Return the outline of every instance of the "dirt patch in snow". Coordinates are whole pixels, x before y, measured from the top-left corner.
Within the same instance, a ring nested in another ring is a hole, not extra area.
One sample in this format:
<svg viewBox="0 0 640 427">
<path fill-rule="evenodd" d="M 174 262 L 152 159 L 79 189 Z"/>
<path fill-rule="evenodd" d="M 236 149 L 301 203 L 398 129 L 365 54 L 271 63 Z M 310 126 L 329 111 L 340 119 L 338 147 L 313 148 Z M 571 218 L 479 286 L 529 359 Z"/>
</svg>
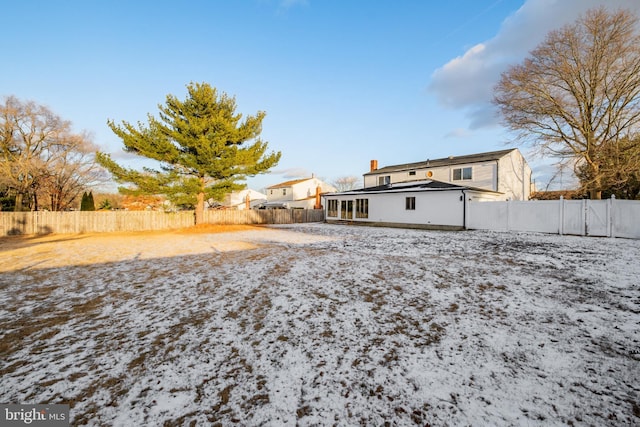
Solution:
<svg viewBox="0 0 640 427">
<path fill-rule="evenodd" d="M 0 266 L 0 272 L 27 269 L 50 267 L 62 267 L 72 265 L 83 265 L 119 261 L 125 259 L 157 258 L 220 251 L 251 249 L 255 247 L 243 236 L 234 239 L 235 234 L 258 233 L 269 229 L 261 226 L 237 225 L 217 225 L 205 224 L 171 231 L 155 231 L 116 233 L 90 233 L 82 234 L 31 236 L 11 236 L 0 239 L 0 253 L 5 261 Z M 220 234 L 225 236 L 221 238 L 215 238 Z"/>
<path fill-rule="evenodd" d="M 637 261 L 640 241 L 476 232 L 451 233 L 314 224 L 227 230 L 190 230 L 122 236 L 50 236 L 34 239 L 0 239 L 0 332 L 0 401 L 70 403 L 73 424 L 106 425 L 518 425 L 526 424 L 633 425 L 640 421 L 640 273 Z"/>
</svg>

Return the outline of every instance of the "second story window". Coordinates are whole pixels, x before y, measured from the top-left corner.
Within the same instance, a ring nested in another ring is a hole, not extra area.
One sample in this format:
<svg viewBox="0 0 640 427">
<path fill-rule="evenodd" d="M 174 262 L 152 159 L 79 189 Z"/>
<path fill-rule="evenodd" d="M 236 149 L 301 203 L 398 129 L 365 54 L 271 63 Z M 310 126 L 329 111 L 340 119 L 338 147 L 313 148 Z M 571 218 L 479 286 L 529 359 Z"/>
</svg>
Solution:
<svg viewBox="0 0 640 427">
<path fill-rule="evenodd" d="M 465 180 L 472 180 L 472 167 L 467 167 L 463 168 L 459 168 L 453 169 L 453 179 L 454 181 Z"/>
<path fill-rule="evenodd" d="M 282 191 L 282 195 L 285 196 L 286 196 L 287 192 L 286 193 L 286 189 L 285 187 Z"/>
<path fill-rule="evenodd" d="M 390 183 L 390 176 L 382 176 L 378 177 L 378 185 L 382 186 L 383 185 L 389 185 Z"/>
</svg>

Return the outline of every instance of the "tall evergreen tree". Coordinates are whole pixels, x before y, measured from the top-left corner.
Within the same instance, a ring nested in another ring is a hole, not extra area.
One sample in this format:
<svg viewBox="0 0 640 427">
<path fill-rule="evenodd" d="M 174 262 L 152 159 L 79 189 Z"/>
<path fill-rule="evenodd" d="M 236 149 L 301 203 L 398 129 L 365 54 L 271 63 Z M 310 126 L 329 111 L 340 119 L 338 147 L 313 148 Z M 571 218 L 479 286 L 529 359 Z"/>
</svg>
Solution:
<svg viewBox="0 0 640 427">
<path fill-rule="evenodd" d="M 90 191 L 87 197 L 87 211 L 95 211 L 95 204 L 93 196 L 92 191 Z"/>
<path fill-rule="evenodd" d="M 149 114 L 147 126 L 140 124 L 136 127 L 124 121 L 120 127 L 110 120 L 108 124 L 114 133 L 122 139 L 125 151 L 158 161 L 160 165 L 160 170 L 145 168 L 141 171 L 121 167 L 112 160 L 108 154 L 98 153 L 96 158 L 99 163 L 111 172 L 117 182 L 133 184 L 133 187 L 119 187 L 123 194 L 163 194 L 178 205 L 194 205 L 196 209 L 195 224 L 203 222 L 204 200 L 211 198 L 222 200 L 225 194 L 245 187 L 239 183 L 247 177 L 266 172 L 280 160 L 281 152 L 266 153 L 268 143 L 259 138 L 265 113 L 260 111 L 254 116 L 248 116 L 242 121 L 242 114 L 235 113 L 236 105 L 235 98 L 223 94 L 219 95 L 216 89 L 205 83 L 192 83 L 187 86 L 188 96 L 183 102 L 172 95 L 166 96 L 166 105 L 159 105 L 159 120 Z"/>
<path fill-rule="evenodd" d="M 87 211 L 88 205 L 88 195 L 86 191 L 85 191 L 82 196 L 80 208 L 81 211 Z"/>
</svg>

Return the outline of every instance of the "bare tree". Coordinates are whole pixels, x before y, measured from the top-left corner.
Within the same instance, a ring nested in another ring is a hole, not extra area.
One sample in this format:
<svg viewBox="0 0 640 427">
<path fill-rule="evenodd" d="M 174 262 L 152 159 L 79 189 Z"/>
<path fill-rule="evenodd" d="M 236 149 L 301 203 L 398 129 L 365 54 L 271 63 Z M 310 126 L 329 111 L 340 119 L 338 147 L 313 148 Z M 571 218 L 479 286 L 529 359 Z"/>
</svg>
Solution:
<svg viewBox="0 0 640 427">
<path fill-rule="evenodd" d="M 637 132 L 640 121 L 640 37 L 637 33 L 638 17 L 625 10 L 609 13 L 603 8 L 588 11 L 574 23 L 549 33 L 544 41 L 519 65 L 513 66 L 503 73 L 495 89 L 494 102 L 499 108 L 504 124 L 518 135 L 522 141 L 531 143 L 542 154 L 573 160 L 574 170 L 592 199 L 600 198 L 606 182 L 608 155 L 616 151 L 611 148 Z"/>
<path fill-rule="evenodd" d="M 89 136 L 85 134 L 79 135 L 69 135 L 64 144 L 56 147 L 47 168 L 47 173 L 41 180 L 36 194 L 41 194 L 46 200 L 51 210 L 56 211 L 66 210 L 73 206 L 80 194 L 88 188 L 107 182 L 109 178 L 105 170 L 94 162 L 94 155 L 98 147 L 91 142 Z"/>
<path fill-rule="evenodd" d="M 15 210 L 22 210 L 26 201 L 32 210 L 38 210 L 38 199 L 43 197 L 51 202 L 51 209 L 60 209 L 65 207 L 76 197 L 78 190 L 94 183 L 99 172 L 93 161 L 94 148 L 86 135 L 75 134 L 71 132 L 71 123 L 63 120 L 44 106 L 38 105 L 33 102 L 22 102 L 12 96 L 5 98 L 4 104 L 0 104 L 0 184 L 15 196 Z"/>
<path fill-rule="evenodd" d="M 331 183 L 339 192 L 352 190 L 356 188 L 358 184 L 359 178 L 355 176 L 341 176 Z"/>
</svg>

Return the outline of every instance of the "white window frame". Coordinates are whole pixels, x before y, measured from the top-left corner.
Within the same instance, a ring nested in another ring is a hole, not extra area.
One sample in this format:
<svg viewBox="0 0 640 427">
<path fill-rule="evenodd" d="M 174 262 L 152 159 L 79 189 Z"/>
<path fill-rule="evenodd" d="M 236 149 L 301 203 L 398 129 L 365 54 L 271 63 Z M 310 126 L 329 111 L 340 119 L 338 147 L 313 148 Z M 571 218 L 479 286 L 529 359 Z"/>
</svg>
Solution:
<svg viewBox="0 0 640 427">
<path fill-rule="evenodd" d="M 415 196 L 409 196 L 405 198 L 405 210 L 410 210 L 412 211 L 416 209 L 416 200 Z"/>
<path fill-rule="evenodd" d="M 469 166 L 469 167 L 458 168 L 454 168 L 452 172 L 452 180 L 455 181 L 468 181 L 473 180 L 473 168 Z M 456 173 L 458 173 L 460 177 L 456 177 Z"/>
<path fill-rule="evenodd" d="M 356 199 L 356 218 L 368 218 L 368 199 Z"/>
<path fill-rule="evenodd" d="M 338 217 L 338 210 L 339 204 L 337 199 L 330 199 L 329 201 L 328 199 L 327 216 L 330 217 Z"/>
<path fill-rule="evenodd" d="M 341 219 L 353 219 L 353 200 L 342 200 L 341 203 Z"/>
</svg>

